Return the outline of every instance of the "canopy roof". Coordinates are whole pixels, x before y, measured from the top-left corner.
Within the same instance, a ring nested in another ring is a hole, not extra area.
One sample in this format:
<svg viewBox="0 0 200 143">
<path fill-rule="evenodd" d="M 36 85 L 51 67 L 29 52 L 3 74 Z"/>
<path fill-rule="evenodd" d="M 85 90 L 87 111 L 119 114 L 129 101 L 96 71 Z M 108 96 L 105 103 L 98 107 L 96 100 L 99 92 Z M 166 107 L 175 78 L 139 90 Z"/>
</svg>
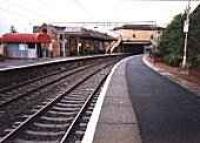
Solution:
<svg viewBox="0 0 200 143">
<path fill-rule="evenodd" d="M 4 34 L 2 37 L 2 42 L 5 43 L 50 43 L 51 41 L 51 39 L 49 35 L 47 34 L 37 33 L 33 34 L 21 33 L 7 33 L 9 34 Z"/>
</svg>

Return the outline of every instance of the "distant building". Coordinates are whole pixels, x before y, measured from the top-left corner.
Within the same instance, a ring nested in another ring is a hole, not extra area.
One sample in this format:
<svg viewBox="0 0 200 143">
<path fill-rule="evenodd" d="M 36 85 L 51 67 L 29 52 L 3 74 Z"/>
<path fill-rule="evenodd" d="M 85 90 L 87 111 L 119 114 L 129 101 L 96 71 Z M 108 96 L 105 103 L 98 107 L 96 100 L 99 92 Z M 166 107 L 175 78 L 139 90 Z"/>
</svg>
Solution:
<svg viewBox="0 0 200 143">
<path fill-rule="evenodd" d="M 136 49 L 135 53 L 139 52 L 139 53 L 143 52 L 145 44 L 146 46 L 154 44 L 156 45 L 159 38 L 162 33 L 162 32 L 164 28 L 153 25 L 125 25 L 123 26 L 114 28 L 114 31 L 120 34 L 122 39 L 123 48 L 128 49 L 130 50 L 131 48 L 135 50 Z M 136 48 L 139 47 L 141 48 Z"/>
<path fill-rule="evenodd" d="M 67 37 L 68 45 L 67 45 L 69 52 L 70 55 L 73 55 L 77 53 L 77 46 L 79 54 L 104 54 L 106 51 L 106 47 L 110 45 L 113 40 L 117 40 L 116 39 L 109 35 L 105 33 L 103 33 L 89 29 L 88 29 L 81 27 L 67 27 L 64 36 Z M 78 47 L 79 46 L 81 47 Z"/>
<path fill-rule="evenodd" d="M 125 25 L 121 27 L 118 27 L 114 28 L 114 31 L 118 31 L 118 33 L 120 33 L 122 37 L 123 42 L 124 41 L 131 42 L 142 42 L 146 43 L 151 42 L 154 38 L 159 36 L 161 33 L 163 29 L 164 28 L 152 25 Z"/>
<path fill-rule="evenodd" d="M 110 45 L 110 43 L 116 39 L 112 37 L 107 34 L 88 29 L 81 27 L 66 27 L 50 25 L 43 24 L 42 26 L 34 26 L 33 28 L 33 32 L 38 32 L 45 31 L 49 34 L 52 39 L 52 43 L 51 45 L 54 57 L 59 56 L 64 56 L 62 57 L 69 56 L 81 55 L 96 54 L 105 53 L 105 51 L 106 47 Z"/>
<path fill-rule="evenodd" d="M 51 41 L 51 39 L 49 35 L 40 33 L 35 34 L 19 33 L 7 33 L 9 34 L 4 34 L 1 39 L 3 40 L 1 40 L 3 44 L 3 55 L 9 58 L 36 58 L 45 57 L 51 54 L 47 52 L 47 50 Z"/>
</svg>

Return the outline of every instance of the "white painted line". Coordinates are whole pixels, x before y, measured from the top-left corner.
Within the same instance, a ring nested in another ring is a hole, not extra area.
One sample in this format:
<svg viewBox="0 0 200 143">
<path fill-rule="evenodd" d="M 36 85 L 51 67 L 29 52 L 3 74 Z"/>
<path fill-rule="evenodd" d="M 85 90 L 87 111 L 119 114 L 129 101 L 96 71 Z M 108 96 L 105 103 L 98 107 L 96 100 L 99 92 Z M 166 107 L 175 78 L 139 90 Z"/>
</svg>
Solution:
<svg viewBox="0 0 200 143">
<path fill-rule="evenodd" d="M 159 72 L 157 71 L 161 70 L 153 66 L 153 64 L 152 64 L 148 61 L 147 61 L 146 57 L 147 59 L 147 55 L 144 55 L 142 59 L 143 61 L 149 68 L 154 69 L 152 70 Z"/>
<path fill-rule="evenodd" d="M 114 73 L 118 66 L 123 62 L 127 60 L 127 58 L 126 58 L 122 60 L 116 64 L 115 64 L 107 78 L 100 94 L 94 109 L 91 117 L 89 122 L 87 126 L 87 128 L 82 141 L 81 143 L 92 143 L 94 138 L 96 128 L 100 115 L 100 113 L 103 103 L 106 94 L 111 80 Z"/>
<path fill-rule="evenodd" d="M 143 62 L 146 66 L 155 71 L 160 75 L 164 76 L 168 78 L 171 80 L 173 80 L 174 76 L 174 75 L 170 73 L 165 71 L 160 68 L 155 67 L 155 66 L 146 59 L 147 57 L 147 55 L 144 55 L 142 61 L 143 59 Z M 171 77 L 173 79 L 170 79 Z M 175 80 L 174 82 L 176 82 Z"/>
<path fill-rule="evenodd" d="M 161 75 L 166 76 L 171 76 L 169 77 L 174 76 L 170 73 L 165 71 L 161 68 L 159 68 L 155 67 L 152 63 L 147 60 L 147 55 L 144 55 L 143 57 L 143 61 L 148 67 L 157 72 Z"/>
</svg>

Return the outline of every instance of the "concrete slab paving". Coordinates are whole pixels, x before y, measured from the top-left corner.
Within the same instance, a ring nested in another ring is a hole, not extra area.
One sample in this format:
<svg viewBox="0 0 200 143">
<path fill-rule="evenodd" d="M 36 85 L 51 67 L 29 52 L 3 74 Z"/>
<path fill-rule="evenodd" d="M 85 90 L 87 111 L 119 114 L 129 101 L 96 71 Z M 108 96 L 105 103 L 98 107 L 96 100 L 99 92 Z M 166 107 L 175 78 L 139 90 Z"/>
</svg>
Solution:
<svg viewBox="0 0 200 143">
<path fill-rule="evenodd" d="M 101 119 L 99 122 L 100 123 L 113 123 L 113 124 L 117 123 L 132 124 L 137 123 L 136 119 L 134 115 L 134 113 L 132 109 L 132 105 L 128 104 L 129 105 L 120 102 L 120 100 L 118 103 L 114 103 L 110 102 L 108 105 L 108 103 L 103 105 L 101 112 L 103 113 L 100 115 Z"/>
<path fill-rule="evenodd" d="M 141 139 L 140 138 L 137 134 L 140 134 L 135 132 L 138 132 L 138 130 L 132 130 L 137 128 L 137 125 L 135 124 L 121 124 L 117 123 L 115 124 L 109 123 L 111 124 L 104 123 L 102 123 L 98 125 L 96 131 L 95 135 L 96 134 L 94 142 L 97 143 L 139 143 L 137 142 Z"/>
<path fill-rule="evenodd" d="M 108 88 L 101 111 L 99 119 L 94 137 L 93 143 L 141 143 L 141 140 L 139 131 L 137 121 L 133 107 L 129 97 L 128 89 L 126 81 L 126 69 L 126 62 L 130 59 L 128 58 L 124 60 L 123 60 L 116 69 L 114 73 L 108 86 Z"/>
<path fill-rule="evenodd" d="M 126 98 L 122 96 L 116 96 L 118 95 L 114 96 L 116 98 L 113 98 L 113 96 L 106 96 L 108 97 L 104 100 L 104 104 L 117 103 L 121 103 L 122 105 L 122 103 L 128 106 L 132 105 L 132 104 L 129 99 L 130 98 Z"/>
</svg>

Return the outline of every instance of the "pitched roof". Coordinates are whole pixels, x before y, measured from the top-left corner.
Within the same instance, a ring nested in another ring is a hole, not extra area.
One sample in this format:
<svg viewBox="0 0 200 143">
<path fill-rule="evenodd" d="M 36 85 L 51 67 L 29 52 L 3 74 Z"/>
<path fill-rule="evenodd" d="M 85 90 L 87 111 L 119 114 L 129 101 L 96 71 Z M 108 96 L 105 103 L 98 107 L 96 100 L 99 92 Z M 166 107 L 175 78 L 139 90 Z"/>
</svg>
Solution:
<svg viewBox="0 0 200 143">
<path fill-rule="evenodd" d="M 45 34 L 38 34 L 40 33 L 35 34 L 21 33 L 7 33 L 9 34 L 4 34 L 2 37 L 2 42 L 9 43 L 47 43 L 51 42 L 51 39 L 49 35 Z"/>
<path fill-rule="evenodd" d="M 118 40 L 116 39 L 110 35 L 108 35 L 108 34 L 97 31 L 94 30 L 81 27 L 67 27 L 66 30 L 66 34 L 73 36 L 78 36 L 84 38 L 92 39 L 103 40 L 107 41 Z"/>
</svg>

